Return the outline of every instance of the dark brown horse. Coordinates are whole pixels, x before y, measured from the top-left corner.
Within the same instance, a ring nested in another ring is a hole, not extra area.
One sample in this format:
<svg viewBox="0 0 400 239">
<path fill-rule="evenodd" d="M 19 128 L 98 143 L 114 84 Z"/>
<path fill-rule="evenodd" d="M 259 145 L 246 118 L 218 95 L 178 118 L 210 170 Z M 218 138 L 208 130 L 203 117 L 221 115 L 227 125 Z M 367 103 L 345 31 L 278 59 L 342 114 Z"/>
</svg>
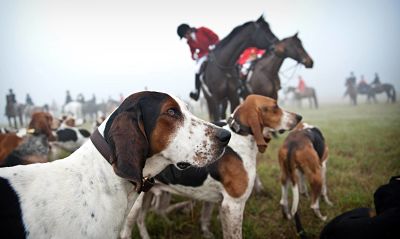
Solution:
<svg viewBox="0 0 400 239">
<path fill-rule="evenodd" d="M 262 95 L 276 99 L 278 98 L 278 91 L 281 87 L 280 86 L 279 70 L 281 67 L 284 60 L 288 57 L 302 64 L 307 68 L 313 68 L 313 61 L 303 47 L 301 40 L 298 38 L 297 33 L 293 36 L 282 40 L 275 45 L 274 50 L 271 54 L 267 54 L 255 63 L 254 70 L 248 75 L 248 79 L 246 83 L 246 90 L 245 97 L 249 94 L 257 94 Z"/>
<path fill-rule="evenodd" d="M 363 88 L 366 88 L 362 91 L 359 90 L 358 93 L 361 94 L 366 94 L 367 96 L 367 100 L 369 103 L 371 99 L 374 100 L 375 103 L 377 103 L 376 94 L 385 93 L 386 93 L 387 97 L 387 101 L 388 103 L 390 102 L 394 103 L 396 100 L 396 92 L 393 85 L 392 84 L 384 83 L 383 84 L 375 85 L 376 86 L 367 85 Z"/>
<path fill-rule="evenodd" d="M 239 75 L 235 66 L 236 62 L 243 50 L 249 47 L 256 47 L 262 49 L 269 49 L 274 43 L 278 41 L 276 37 L 271 31 L 268 23 L 264 19 L 262 15 L 257 21 L 248 22 L 233 29 L 231 33 L 221 41 L 209 55 L 208 61 L 205 66 L 204 72 L 201 78 L 202 84 L 202 90 L 207 101 L 211 121 L 217 121 L 221 119 L 225 119 L 225 114 L 227 102 L 229 101 L 232 112 L 240 102 L 237 90 L 239 87 Z"/>
<path fill-rule="evenodd" d="M 298 104 L 299 107 L 301 107 L 301 100 L 305 98 L 309 100 L 309 105 L 311 109 L 312 107 L 312 101 L 314 101 L 314 104 L 315 108 L 318 108 L 318 102 L 316 94 L 315 89 L 311 87 L 305 87 L 304 91 L 302 92 L 298 92 L 296 87 L 288 87 L 285 93 L 287 94 L 291 92 L 295 93 L 294 94 L 294 99 Z"/>
</svg>

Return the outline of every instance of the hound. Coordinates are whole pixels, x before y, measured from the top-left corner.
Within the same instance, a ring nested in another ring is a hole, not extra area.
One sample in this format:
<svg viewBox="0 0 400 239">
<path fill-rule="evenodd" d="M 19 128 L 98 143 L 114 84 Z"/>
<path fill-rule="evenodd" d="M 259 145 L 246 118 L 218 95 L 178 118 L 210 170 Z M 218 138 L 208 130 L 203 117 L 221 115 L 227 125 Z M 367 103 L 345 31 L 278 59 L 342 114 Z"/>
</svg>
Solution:
<svg viewBox="0 0 400 239">
<path fill-rule="evenodd" d="M 246 202 L 252 191 L 256 174 L 256 152 L 264 152 L 267 147 L 266 131 L 277 131 L 281 132 L 294 128 L 301 119 L 301 116 L 282 110 L 277 104 L 276 100 L 267 97 L 256 95 L 249 95 L 241 105 L 237 107 L 229 120 L 229 125 L 223 127 L 229 131 L 234 132 L 224 155 L 218 160 L 206 167 L 200 168 L 189 168 L 181 171 L 172 165 L 168 167 L 156 176 L 156 188 L 175 194 L 183 195 L 191 198 L 207 202 L 202 212 L 201 228 L 205 236 L 213 235 L 208 228 L 212 213 L 212 203 L 220 203 L 220 217 L 224 238 L 242 238 L 242 229 L 243 213 Z M 147 209 L 145 205 L 150 205 L 144 197 L 144 206 L 138 209 L 134 207 L 128 217 L 132 221 L 126 221 L 121 234 L 121 239 L 130 238 L 133 226 L 136 220 L 142 238 L 150 238 L 144 222 Z"/>
<path fill-rule="evenodd" d="M 332 205 L 327 195 L 326 176 L 326 166 L 328 158 L 328 147 L 320 130 L 314 126 L 304 123 L 300 123 L 287 137 L 279 150 L 279 162 L 281 174 L 280 179 L 281 181 L 282 195 L 280 202 L 284 216 L 289 219 L 293 217 L 297 211 L 299 200 L 299 189 L 307 195 L 307 187 L 305 183 L 305 176 L 310 183 L 311 193 L 311 206 L 316 216 L 325 221 L 327 217 L 321 215 L 319 208 L 319 198 L 321 194 L 328 205 Z M 292 207 L 290 214 L 288 207 L 288 189 L 290 183 L 292 185 L 293 199 Z"/>
<path fill-rule="evenodd" d="M 10 167 L 0 169 L 0 238 L 117 238 L 128 207 L 130 208 L 140 192 L 148 190 L 151 185 L 150 178 L 157 174 L 170 164 L 181 166 L 204 166 L 221 157 L 230 138 L 229 132 L 197 118 L 192 115 L 179 100 L 164 93 L 146 91 L 131 95 L 121 105 L 92 135 L 90 140 L 67 158 L 49 163 Z"/>
<path fill-rule="evenodd" d="M 46 112 L 35 112 L 33 114 L 27 130 L 23 137 L 19 137 L 18 134 L 13 133 L 3 134 L 0 135 L 0 167 L 8 167 L 21 164 L 40 163 L 48 161 L 49 145 L 49 141 L 54 141 L 55 137 L 52 132 L 51 128 L 53 120 L 52 116 Z"/>
</svg>

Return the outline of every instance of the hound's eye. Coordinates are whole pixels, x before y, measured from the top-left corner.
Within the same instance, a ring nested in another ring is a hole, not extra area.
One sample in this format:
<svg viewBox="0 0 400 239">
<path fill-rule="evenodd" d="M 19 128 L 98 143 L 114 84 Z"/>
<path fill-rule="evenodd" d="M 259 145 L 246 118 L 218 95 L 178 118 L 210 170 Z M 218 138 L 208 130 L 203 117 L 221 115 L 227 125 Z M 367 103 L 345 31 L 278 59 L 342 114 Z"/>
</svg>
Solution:
<svg viewBox="0 0 400 239">
<path fill-rule="evenodd" d="M 167 114 L 171 116 L 176 116 L 177 114 L 177 110 L 173 108 L 171 108 L 167 110 Z"/>
</svg>

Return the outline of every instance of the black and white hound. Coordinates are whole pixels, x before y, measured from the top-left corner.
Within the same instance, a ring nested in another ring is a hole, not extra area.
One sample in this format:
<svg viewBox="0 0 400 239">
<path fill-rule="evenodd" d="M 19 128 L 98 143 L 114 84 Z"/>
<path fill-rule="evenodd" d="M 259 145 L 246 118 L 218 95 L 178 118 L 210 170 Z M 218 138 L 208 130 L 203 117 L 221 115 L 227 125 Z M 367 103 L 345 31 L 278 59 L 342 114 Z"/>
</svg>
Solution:
<svg viewBox="0 0 400 239">
<path fill-rule="evenodd" d="M 212 235 L 208 228 L 212 210 L 212 203 L 220 203 L 220 216 L 224 238 L 242 238 L 242 224 L 245 205 L 252 191 L 256 175 L 256 158 L 257 152 L 265 152 L 269 138 L 269 132 L 273 131 L 282 132 L 294 128 L 301 119 L 299 115 L 283 110 L 277 105 L 276 100 L 267 97 L 256 95 L 250 95 L 235 111 L 228 122 L 230 126 L 224 126 L 224 128 L 233 132 L 227 149 L 221 158 L 208 166 L 200 169 L 193 169 L 179 170 L 172 165 L 163 170 L 156 178 L 157 182 L 153 190 L 161 190 L 207 202 L 203 208 L 201 221 L 203 234 L 208 236 Z M 126 221 L 121 234 L 121 239 L 129 238 L 134 224 L 136 220 L 142 239 L 149 238 L 145 223 L 146 206 L 138 207 L 133 208 Z M 145 195 L 142 201 L 143 205 L 149 205 Z"/>
<path fill-rule="evenodd" d="M 129 96 L 113 114 L 99 127 L 99 132 L 67 158 L 49 163 L 10 167 L 0 169 L 0 238 L 117 238 L 119 234 L 126 210 L 131 208 L 133 203 L 145 185 L 145 178 L 153 177 L 170 164 L 184 167 L 188 165 L 205 166 L 221 156 L 230 138 L 229 132 L 193 116 L 186 108 L 181 101 L 164 93 L 152 92 L 140 92 Z"/>
</svg>

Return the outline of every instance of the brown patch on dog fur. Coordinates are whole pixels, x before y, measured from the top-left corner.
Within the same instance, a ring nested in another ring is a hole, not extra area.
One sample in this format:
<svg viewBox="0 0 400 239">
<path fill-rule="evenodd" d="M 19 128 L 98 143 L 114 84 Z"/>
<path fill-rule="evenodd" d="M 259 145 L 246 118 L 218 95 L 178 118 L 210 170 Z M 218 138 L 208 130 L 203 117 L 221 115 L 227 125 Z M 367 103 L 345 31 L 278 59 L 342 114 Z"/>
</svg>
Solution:
<svg viewBox="0 0 400 239">
<path fill-rule="evenodd" d="M 1 166 L 4 162 L 3 161 L 14 149 L 18 147 L 18 146 L 22 141 L 23 139 L 15 134 L 16 133 L 8 133 L 6 134 L 0 134 L 0 164 Z"/>
<path fill-rule="evenodd" d="M 160 152 L 166 148 L 175 132 L 179 126 L 179 125 L 183 124 L 183 118 L 179 105 L 172 97 L 168 97 L 162 104 L 160 111 L 160 116 L 157 120 L 155 127 L 151 134 L 150 138 L 151 142 L 151 154 L 155 154 Z M 175 117 L 169 115 L 168 110 L 172 108 L 178 110 L 178 115 Z"/>
<path fill-rule="evenodd" d="M 244 167 L 242 160 L 240 160 L 236 154 L 232 152 L 226 152 L 219 162 L 218 167 L 219 174 L 221 175 L 221 181 L 225 189 L 229 195 L 235 198 L 241 197 L 245 193 L 248 186 L 248 177 L 246 169 Z"/>
</svg>

